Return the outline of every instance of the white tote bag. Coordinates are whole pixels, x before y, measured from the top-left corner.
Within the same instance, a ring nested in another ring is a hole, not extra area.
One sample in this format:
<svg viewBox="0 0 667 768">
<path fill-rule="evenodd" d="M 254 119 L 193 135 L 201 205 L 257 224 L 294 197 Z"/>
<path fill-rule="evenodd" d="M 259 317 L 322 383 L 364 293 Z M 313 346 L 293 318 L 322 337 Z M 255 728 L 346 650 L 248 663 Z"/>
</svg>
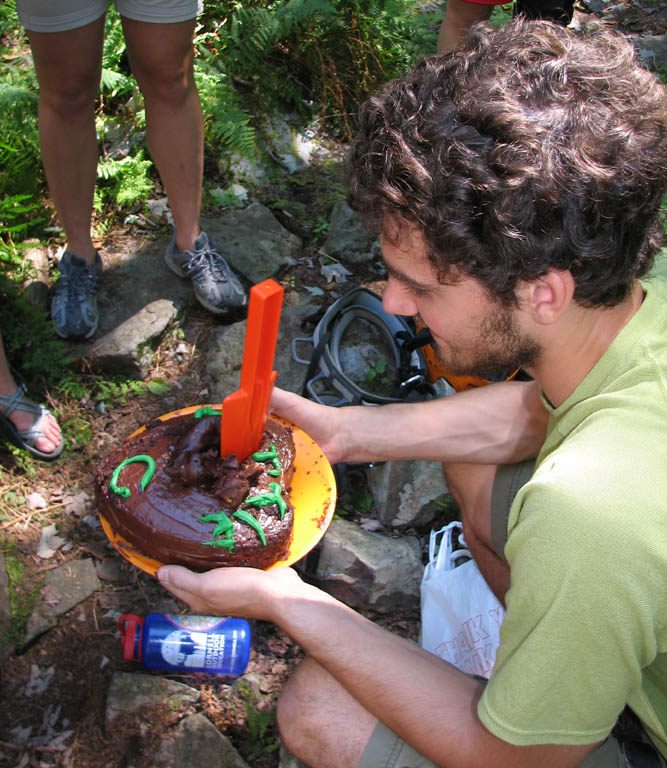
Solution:
<svg viewBox="0 0 667 768">
<path fill-rule="evenodd" d="M 440 657 L 465 672 L 488 678 L 494 665 L 496 652 L 500 642 L 499 633 L 505 610 L 488 586 L 467 549 L 454 550 L 454 537 L 457 533 L 459 543 L 464 547 L 461 522 L 453 522 L 439 530 L 430 532 L 429 561 L 426 566 L 421 585 L 421 644 L 424 649 Z"/>
</svg>

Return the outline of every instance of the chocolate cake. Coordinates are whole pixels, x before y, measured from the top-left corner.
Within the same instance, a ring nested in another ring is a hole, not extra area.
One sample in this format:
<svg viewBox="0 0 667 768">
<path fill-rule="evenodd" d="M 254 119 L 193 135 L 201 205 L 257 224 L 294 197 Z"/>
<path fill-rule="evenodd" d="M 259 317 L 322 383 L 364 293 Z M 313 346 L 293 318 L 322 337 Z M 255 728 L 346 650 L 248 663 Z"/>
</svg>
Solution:
<svg viewBox="0 0 667 768">
<path fill-rule="evenodd" d="M 165 564 L 178 564 L 200 571 L 222 566 L 246 566 L 265 568 L 286 557 L 291 542 L 294 518 L 289 496 L 295 450 L 291 430 L 269 418 L 259 449 L 239 465 L 234 455 L 220 457 L 220 414 L 211 415 L 211 409 L 200 409 L 192 413 L 153 422 L 146 429 L 111 452 L 96 471 L 96 487 L 99 512 L 113 530 L 141 554 Z"/>
</svg>

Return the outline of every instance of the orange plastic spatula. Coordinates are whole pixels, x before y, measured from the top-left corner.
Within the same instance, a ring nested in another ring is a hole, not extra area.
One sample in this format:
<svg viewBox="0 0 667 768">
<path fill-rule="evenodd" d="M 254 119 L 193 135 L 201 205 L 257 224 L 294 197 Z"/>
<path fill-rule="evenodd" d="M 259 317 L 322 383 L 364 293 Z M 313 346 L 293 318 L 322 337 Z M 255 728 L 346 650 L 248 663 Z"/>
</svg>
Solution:
<svg viewBox="0 0 667 768">
<path fill-rule="evenodd" d="M 272 279 L 268 279 L 251 287 L 240 383 L 240 388 L 226 397 L 222 405 L 221 432 L 221 456 L 236 454 L 239 463 L 258 448 L 266 423 L 272 391 L 278 372 L 272 371 L 284 289 Z"/>
</svg>

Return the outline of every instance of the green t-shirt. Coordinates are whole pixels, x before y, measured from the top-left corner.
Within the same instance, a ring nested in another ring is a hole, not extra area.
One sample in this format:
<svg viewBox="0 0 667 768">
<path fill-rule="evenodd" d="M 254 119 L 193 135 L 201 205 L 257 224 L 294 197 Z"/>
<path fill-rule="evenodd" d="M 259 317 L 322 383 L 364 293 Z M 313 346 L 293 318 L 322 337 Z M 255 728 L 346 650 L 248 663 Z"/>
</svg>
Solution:
<svg viewBox="0 0 667 768">
<path fill-rule="evenodd" d="M 667 756 L 667 281 L 657 278 L 642 282 L 647 293 L 641 307 L 570 397 L 559 408 L 551 408 L 548 433 L 531 480 L 521 489 L 511 507 L 505 553 L 511 567 L 511 582 L 496 665 L 478 707 L 479 718 L 492 733 L 512 744 L 591 744 L 606 738 L 626 703 L 638 716 L 662 753 Z"/>
</svg>

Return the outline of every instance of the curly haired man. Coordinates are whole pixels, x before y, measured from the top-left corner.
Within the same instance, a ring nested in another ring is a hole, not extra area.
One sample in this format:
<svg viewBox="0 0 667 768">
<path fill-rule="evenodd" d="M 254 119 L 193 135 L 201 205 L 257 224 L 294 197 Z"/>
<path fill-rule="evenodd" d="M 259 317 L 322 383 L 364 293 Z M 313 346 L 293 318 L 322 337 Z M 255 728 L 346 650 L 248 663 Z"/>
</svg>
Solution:
<svg viewBox="0 0 667 768">
<path fill-rule="evenodd" d="M 547 22 L 517 20 L 498 30 L 476 26 L 457 52 L 426 61 L 365 104 L 351 162 L 350 201 L 381 238 L 388 276 L 383 305 L 391 313 L 420 316 L 431 331 L 447 371 L 485 376 L 522 365 L 534 381 L 498 383 L 429 402 L 334 409 L 277 390 L 273 409 L 314 437 L 331 462 L 429 458 L 445 463 L 449 488 L 461 507 L 466 542 L 486 580 L 506 608 L 497 660 L 488 682 L 477 680 L 372 623 L 324 592 L 302 582 L 293 570 L 222 569 L 199 575 L 173 565 L 159 570 L 161 583 L 197 610 L 271 620 L 292 636 L 309 654 L 281 694 L 277 718 L 286 747 L 310 766 L 493 768 L 664 768 L 667 739 L 667 282 L 651 272 L 658 207 L 667 189 L 667 102 L 664 85 L 634 62 L 631 45 L 598 25 L 572 31 Z"/>
</svg>

